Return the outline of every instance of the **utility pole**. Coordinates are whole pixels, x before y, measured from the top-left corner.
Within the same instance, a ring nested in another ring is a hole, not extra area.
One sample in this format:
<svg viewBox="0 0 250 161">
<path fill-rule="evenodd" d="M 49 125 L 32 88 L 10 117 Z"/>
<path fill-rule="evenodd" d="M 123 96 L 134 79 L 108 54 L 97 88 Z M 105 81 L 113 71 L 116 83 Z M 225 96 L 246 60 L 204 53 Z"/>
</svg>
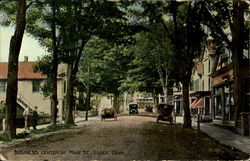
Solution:
<svg viewBox="0 0 250 161">
<path fill-rule="evenodd" d="M 88 66 L 87 71 L 88 75 L 87 78 L 88 76 L 87 85 L 87 101 L 86 114 L 85 121 L 88 121 L 88 111 L 90 108 L 90 63 L 88 63 Z"/>
</svg>

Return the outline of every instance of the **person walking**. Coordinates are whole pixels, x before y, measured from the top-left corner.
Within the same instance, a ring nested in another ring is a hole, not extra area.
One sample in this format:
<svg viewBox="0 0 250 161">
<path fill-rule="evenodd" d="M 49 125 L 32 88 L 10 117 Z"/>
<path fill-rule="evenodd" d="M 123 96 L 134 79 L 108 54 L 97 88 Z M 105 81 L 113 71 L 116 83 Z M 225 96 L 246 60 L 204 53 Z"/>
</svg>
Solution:
<svg viewBox="0 0 250 161">
<path fill-rule="evenodd" d="M 23 114 L 25 121 L 25 130 L 29 130 L 30 126 L 31 115 L 31 111 L 30 107 L 26 107 L 23 113 Z"/>
<path fill-rule="evenodd" d="M 32 126 L 35 131 L 36 129 L 36 127 L 38 122 L 39 116 L 37 110 L 37 106 L 35 106 L 33 111 L 32 112 Z"/>
</svg>

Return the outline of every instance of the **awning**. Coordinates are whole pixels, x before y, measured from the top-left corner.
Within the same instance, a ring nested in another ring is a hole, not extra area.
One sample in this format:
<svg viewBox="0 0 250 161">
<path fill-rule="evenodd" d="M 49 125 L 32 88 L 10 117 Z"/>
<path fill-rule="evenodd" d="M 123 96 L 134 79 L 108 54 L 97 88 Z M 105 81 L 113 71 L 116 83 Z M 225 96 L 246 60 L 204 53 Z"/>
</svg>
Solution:
<svg viewBox="0 0 250 161">
<path fill-rule="evenodd" d="M 195 106 L 199 99 L 196 98 L 190 105 L 190 108 L 195 108 Z"/>
<path fill-rule="evenodd" d="M 192 104 L 191 102 L 190 108 L 204 108 L 204 97 L 200 98 L 199 99 L 197 98 Z"/>
</svg>

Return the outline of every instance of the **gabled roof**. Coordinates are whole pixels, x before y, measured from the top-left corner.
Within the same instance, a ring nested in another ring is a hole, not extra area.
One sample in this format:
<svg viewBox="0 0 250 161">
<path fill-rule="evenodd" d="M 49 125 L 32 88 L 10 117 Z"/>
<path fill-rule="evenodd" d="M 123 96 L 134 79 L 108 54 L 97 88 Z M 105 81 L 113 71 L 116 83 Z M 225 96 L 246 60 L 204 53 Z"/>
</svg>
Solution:
<svg viewBox="0 0 250 161">
<path fill-rule="evenodd" d="M 33 66 L 37 63 L 33 62 L 19 62 L 18 77 L 18 79 L 46 79 L 47 77 L 42 75 L 41 73 L 34 73 L 33 70 Z M 7 79 L 8 65 L 8 63 L 0 63 L 0 79 Z"/>
</svg>

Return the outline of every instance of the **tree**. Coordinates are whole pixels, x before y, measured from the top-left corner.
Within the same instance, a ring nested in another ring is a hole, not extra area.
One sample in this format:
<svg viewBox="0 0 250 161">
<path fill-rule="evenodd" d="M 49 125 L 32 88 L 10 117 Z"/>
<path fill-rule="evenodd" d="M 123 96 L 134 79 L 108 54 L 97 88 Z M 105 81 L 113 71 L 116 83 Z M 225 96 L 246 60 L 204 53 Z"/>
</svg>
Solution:
<svg viewBox="0 0 250 161">
<path fill-rule="evenodd" d="M 67 99 L 68 101 L 66 116 L 66 124 L 73 124 L 72 109 L 74 103 L 73 94 L 73 89 L 75 85 L 75 81 L 76 75 L 78 71 L 79 61 L 83 54 L 84 54 L 83 50 L 88 41 L 94 36 L 98 36 L 107 39 L 111 41 L 115 41 L 120 43 L 129 42 L 129 36 L 135 32 L 140 29 L 140 27 L 129 25 L 122 9 L 121 8 L 123 4 L 122 3 L 118 3 L 103 1 L 88 1 L 84 2 L 74 1 L 66 1 L 68 4 L 67 10 L 65 10 L 64 14 L 66 18 L 64 22 L 71 20 L 70 22 L 65 24 L 65 22 L 61 29 L 64 34 L 62 39 L 64 40 L 63 44 L 66 44 L 63 52 L 66 53 L 68 59 L 65 62 L 72 67 L 69 68 L 69 73 L 68 75 L 70 80 L 67 88 L 68 95 Z M 66 26 L 68 24 L 71 26 Z"/>
<path fill-rule="evenodd" d="M 51 77 L 52 78 L 51 74 L 52 74 L 50 66 L 51 68 L 52 64 L 52 55 L 45 55 L 40 58 L 38 58 L 38 60 L 34 66 L 33 69 L 34 72 L 38 72 L 42 74 L 43 75 L 47 76 L 47 79 L 43 86 L 42 85 L 41 89 L 43 93 L 44 98 L 50 98 L 51 100 L 53 89 L 52 85 L 52 81 Z"/>
<path fill-rule="evenodd" d="M 27 13 L 27 22 L 26 31 L 31 35 L 37 39 L 43 47 L 46 47 L 48 51 L 52 53 L 53 57 L 50 72 L 47 76 L 49 77 L 49 81 L 52 87 L 52 93 L 51 97 L 52 101 L 51 112 L 51 120 L 52 126 L 56 126 L 57 112 L 57 106 L 58 102 L 57 97 L 57 70 L 59 62 L 58 57 L 60 41 L 60 34 L 56 36 L 56 32 L 58 20 L 58 5 L 63 3 L 58 3 L 58 1 L 50 0 L 29 0 L 30 4 L 26 7 Z M 15 21 L 12 18 L 13 13 L 15 13 L 15 5 L 11 2 L 8 3 L 11 5 L 4 5 L 4 12 L 7 16 L 3 24 L 5 25 L 9 25 Z"/>
<path fill-rule="evenodd" d="M 51 123 L 52 127 L 54 127 L 56 126 L 57 114 L 58 110 L 57 106 L 58 104 L 57 89 L 57 85 L 58 67 L 59 62 L 58 57 L 58 53 L 59 43 L 56 36 L 56 15 L 57 1 L 55 0 L 53 0 L 51 3 L 52 14 L 51 29 L 52 50 L 53 59 L 52 60 L 52 73 L 51 77 L 52 83 L 52 89 L 53 87 L 52 96 L 51 113 Z"/>
<path fill-rule="evenodd" d="M 78 76 L 78 77 L 82 78 L 86 78 L 84 82 L 87 82 L 87 68 L 85 64 L 90 63 L 91 65 L 90 67 L 92 72 L 90 74 L 91 81 L 90 85 L 90 89 L 91 93 L 113 94 L 114 100 L 113 106 L 118 113 L 119 111 L 119 103 L 118 99 L 120 94 L 123 90 L 121 87 L 122 82 L 126 77 L 126 72 L 128 68 L 128 65 L 132 58 L 128 54 L 126 45 L 119 44 L 103 39 L 97 37 L 93 37 L 88 43 L 84 51 L 86 54 L 81 63 L 81 71 Z"/>
<path fill-rule="evenodd" d="M 63 35 L 63 43 L 65 45 L 62 51 L 64 52 L 67 59 L 65 62 L 68 64 L 68 69 L 67 76 L 68 80 L 67 89 L 67 102 L 66 117 L 65 124 L 73 124 L 74 122 L 72 115 L 72 110 L 74 103 L 73 94 L 73 90 L 75 85 L 75 81 L 78 70 L 79 62 L 81 58 L 84 53 L 83 50 L 86 44 L 92 36 L 97 35 L 101 35 L 104 37 L 110 37 L 114 38 L 116 32 L 107 32 L 111 30 L 111 25 L 115 28 L 116 26 L 121 24 L 124 22 L 123 18 L 122 13 L 118 8 L 116 3 L 111 2 L 89 1 L 84 2 L 74 1 L 67 1 L 67 8 L 65 11 L 61 11 L 64 17 L 67 17 L 61 28 Z"/>
<path fill-rule="evenodd" d="M 183 102 L 184 116 L 184 120 L 183 127 L 191 127 L 191 120 L 189 104 L 189 88 L 194 62 L 193 64 L 193 59 L 200 55 L 202 51 L 203 43 L 205 36 L 204 29 L 201 25 L 202 17 L 199 16 L 200 11 L 200 7 L 197 2 L 188 2 L 180 4 L 176 4 L 179 2 L 173 1 L 172 3 L 172 7 L 174 31 L 174 35 L 172 39 L 175 44 L 175 55 L 176 53 L 175 59 L 177 59 L 179 63 L 179 68 L 181 77 L 182 89 Z"/>
<path fill-rule="evenodd" d="M 163 27 L 161 23 L 159 24 L 154 24 L 150 25 L 150 29 L 149 32 L 143 32 L 137 35 L 136 43 L 131 49 L 135 57 L 131 64 L 132 68 L 129 71 L 129 77 L 128 81 L 124 84 L 130 85 L 131 87 L 135 87 L 141 91 L 147 91 L 151 93 L 156 97 L 159 93 L 163 93 L 165 97 L 164 101 L 168 103 L 167 98 L 168 89 L 171 85 L 170 80 L 173 79 L 174 65 L 172 62 L 171 56 L 172 56 L 170 39 L 166 35 L 166 31 Z M 163 88 L 159 92 L 159 87 Z M 135 82 L 131 82 L 132 79 Z"/>
<path fill-rule="evenodd" d="M 59 53 L 60 35 L 58 36 L 56 35 L 56 31 L 58 20 L 58 5 L 59 5 L 58 1 L 54 0 L 47 0 L 42 3 L 38 3 L 35 7 L 35 9 L 29 11 L 28 18 L 27 32 L 37 39 L 38 39 L 42 46 L 45 46 L 52 54 L 52 59 L 50 64 L 51 65 L 46 67 L 49 69 L 45 69 L 44 66 L 39 67 L 39 64 L 42 65 L 42 61 L 39 62 L 36 68 L 41 72 L 46 75 L 48 76 L 48 80 L 45 85 L 45 89 L 46 87 L 51 86 L 52 87 L 50 91 L 51 93 L 50 97 L 52 102 L 51 107 L 51 126 L 54 127 L 56 126 L 57 114 L 58 109 L 57 108 L 58 103 L 57 92 L 57 84 L 59 57 Z M 49 11 L 46 9 L 50 8 L 51 10 Z M 46 70 L 50 70 L 49 72 Z"/>
<path fill-rule="evenodd" d="M 17 84 L 18 74 L 18 60 L 24 32 L 26 23 L 26 0 L 18 0 L 20 1 L 16 2 L 18 7 L 16 18 L 16 26 L 14 35 L 11 38 L 9 52 L 8 74 L 7 86 L 6 99 L 6 113 L 5 117 L 6 121 L 6 127 L 4 133 L 4 135 L 8 138 L 15 138 L 16 136 L 16 127 L 15 123 L 16 119 L 17 105 L 16 101 L 17 99 L 17 92 L 18 88 Z"/>
<path fill-rule="evenodd" d="M 184 111 L 184 127 L 191 127 L 191 119 L 189 105 L 189 86 L 191 78 L 192 70 L 194 64 L 193 61 L 202 51 L 204 36 L 205 38 L 204 29 L 201 24 L 202 17 L 198 16 L 202 9 L 197 1 L 182 2 L 172 1 L 168 3 L 157 2 L 153 3 L 145 3 L 145 9 L 144 13 L 151 13 L 148 19 L 152 22 L 158 22 L 162 24 L 167 31 L 174 34 L 165 35 L 170 39 L 170 41 L 173 45 L 173 54 L 172 59 L 179 64 L 178 68 L 180 78 L 176 77 L 181 80 L 182 86 L 183 105 Z M 172 19 L 168 17 L 171 15 L 168 13 L 172 13 Z M 172 28 L 168 26 L 172 24 Z"/>
<path fill-rule="evenodd" d="M 173 84 L 171 84 L 173 79 L 179 80 L 178 79 L 175 74 L 177 72 L 174 61 L 173 56 L 173 46 L 170 38 L 172 29 L 168 14 L 164 9 L 168 7 L 169 3 L 162 2 L 156 1 L 158 2 L 140 2 L 136 3 L 137 7 L 131 9 L 133 14 L 131 17 L 133 17 L 133 23 L 142 24 L 147 30 L 136 35 L 136 42 L 134 46 L 133 44 L 132 50 L 135 57 L 131 64 L 132 67 L 129 71 L 129 78 L 124 82 L 124 86 L 135 88 L 140 91 L 147 91 L 153 94 L 155 99 L 159 93 L 163 94 L 165 97 L 164 102 L 167 102 L 168 88 L 171 88 Z M 160 85 L 162 89 L 159 90 Z"/>
</svg>

